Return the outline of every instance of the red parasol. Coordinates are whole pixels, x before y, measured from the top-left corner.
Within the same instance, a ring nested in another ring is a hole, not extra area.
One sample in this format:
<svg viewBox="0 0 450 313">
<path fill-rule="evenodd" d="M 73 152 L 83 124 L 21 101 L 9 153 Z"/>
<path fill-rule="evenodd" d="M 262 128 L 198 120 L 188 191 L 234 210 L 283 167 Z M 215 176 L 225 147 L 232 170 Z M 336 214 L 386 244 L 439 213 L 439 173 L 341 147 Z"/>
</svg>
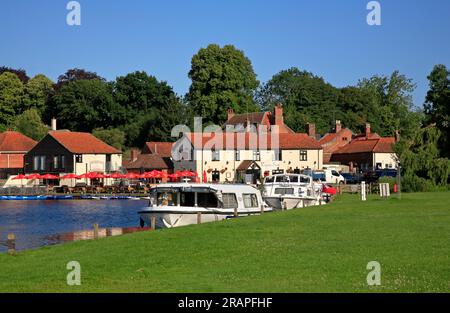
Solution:
<svg viewBox="0 0 450 313">
<path fill-rule="evenodd" d="M 125 178 L 132 179 L 137 179 L 141 178 L 141 175 L 136 173 L 127 173 L 126 175 L 125 173 Z"/>
<path fill-rule="evenodd" d="M 125 175 L 124 174 L 116 173 L 112 173 L 114 174 L 110 174 L 109 177 L 112 178 L 116 179 L 125 178 Z"/>
<path fill-rule="evenodd" d="M 37 178 L 49 180 L 60 179 L 60 177 L 55 175 L 50 174 L 47 174 L 43 175 L 39 175 L 39 177 Z"/>
<path fill-rule="evenodd" d="M 81 177 L 75 174 L 71 173 L 69 174 L 67 174 L 61 177 L 61 179 L 78 179 Z"/>
<path fill-rule="evenodd" d="M 40 175 L 38 174 L 32 174 L 27 176 L 26 175 L 26 179 L 32 180 L 37 179 L 41 178 L 40 177 Z"/>
<path fill-rule="evenodd" d="M 17 180 L 21 179 L 20 180 L 24 179 L 28 179 L 27 176 L 23 175 L 24 174 L 20 174 L 15 177 L 11 179 L 13 180 Z"/>
</svg>

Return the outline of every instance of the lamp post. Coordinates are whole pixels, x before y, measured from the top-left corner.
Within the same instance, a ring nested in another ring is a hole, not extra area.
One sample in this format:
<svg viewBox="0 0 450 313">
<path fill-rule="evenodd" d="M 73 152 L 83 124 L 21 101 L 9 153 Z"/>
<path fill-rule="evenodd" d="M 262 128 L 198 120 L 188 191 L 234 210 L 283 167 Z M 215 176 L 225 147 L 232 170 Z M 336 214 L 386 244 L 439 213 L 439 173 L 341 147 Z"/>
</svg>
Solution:
<svg viewBox="0 0 450 313">
<path fill-rule="evenodd" d="M 401 166 L 400 162 L 398 162 L 397 167 L 397 195 L 398 199 L 401 199 Z"/>
</svg>

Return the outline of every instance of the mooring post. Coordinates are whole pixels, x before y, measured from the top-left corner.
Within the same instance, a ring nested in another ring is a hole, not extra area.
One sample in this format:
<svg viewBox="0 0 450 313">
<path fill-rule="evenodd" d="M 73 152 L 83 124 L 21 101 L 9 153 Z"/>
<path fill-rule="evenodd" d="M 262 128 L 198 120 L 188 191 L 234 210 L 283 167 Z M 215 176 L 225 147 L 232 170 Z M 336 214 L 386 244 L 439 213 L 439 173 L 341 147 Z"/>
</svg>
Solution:
<svg viewBox="0 0 450 313">
<path fill-rule="evenodd" d="M 9 255 L 13 255 L 15 252 L 15 235 L 12 233 L 11 233 L 7 235 L 7 241 L 8 253 Z"/>
<path fill-rule="evenodd" d="M 197 212 L 197 224 L 201 224 L 201 212 Z"/>
<path fill-rule="evenodd" d="M 94 239 L 98 239 L 99 235 L 99 226 L 96 222 L 93 226 L 94 230 L 93 233 Z"/>
<path fill-rule="evenodd" d="M 106 235 L 107 237 L 112 236 L 112 229 L 108 227 L 107 229 L 106 227 Z"/>
<path fill-rule="evenodd" d="M 157 217 L 153 216 L 151 218 L 151 229 L 152 229 L 154 230 L 156 226 L 156 218 Z"/>
<path fill-rule="evenodd" d="M 238 215 L 238 210 L 236 206 L 234 209 L 234 217 L 237 217 Z"/>
<path fill-rule="evenodd" d="M 264 212 L 264 205 L 262 205 L 260 206 L 261 212 L 262 215 Z"/>
</svg>

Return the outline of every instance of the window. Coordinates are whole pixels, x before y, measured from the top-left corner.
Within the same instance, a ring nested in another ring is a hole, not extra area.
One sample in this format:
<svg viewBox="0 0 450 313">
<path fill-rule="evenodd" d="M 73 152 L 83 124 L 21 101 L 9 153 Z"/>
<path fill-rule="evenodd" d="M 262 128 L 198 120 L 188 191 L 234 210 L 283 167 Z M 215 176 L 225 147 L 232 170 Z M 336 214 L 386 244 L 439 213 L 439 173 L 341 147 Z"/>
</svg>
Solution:
<svg viewBox="0 0 450 313">
<path fill-rule="evenodd" d="M 61 169 L 65 169 L 65 155 L 61 155 L 61 166 L 60 164 L 61 168 Z"/>
<path fill-rule="evenodd" d="M 55 155 L 54 157 L 53 155 L 53 169 L 59 169 L 59 156 Z"/>
<path fill-rule="evenodd" d="M 40 157 L 38 156 L 34 156 L 33 161 L 33 170 L 36 171 L 40 169 L 39 163 L 40 165 Z"/>
<path fill-rule="evenodd" d="M 44 169 L 45 171 L 46 156 L 40 156 L 40 163 L 39 170 L 43 171 Z"/>
<path fill-rule="evenodd" d="M 75 155 L 75 162 L 78 163 L 83 163 L 83 160 L 82 155 Z"/>
<path fill-rule="evenodd" d="M 217 208 L 218 206 L 218 200 L 214 193 L 209 192 L 205 192 L 205 193 L 200 192 L 198 193 L 197 194 L 197 206 L 202 207 L 206 207 Z"/>
<path fill-rule="evenodd" d="M 183 206 L 188 206 L 192 207 L 195 206 L 195 193 L 193 192 L 183 192 L 179 195 L 181 196 L 180 205 Z"/>
<path fill-rule="evenodd" d="M 157 195 L 157 203 L 158 205 L 169 206 L 176 206 L 177 204 L 177 196 L 176 192 L 159 192 Z"/>
<path fill-rule="evenodd" d="M 212 172 L 212 181 L 215 182 L 219 182 L 220 180 L 220 172 L 217 170 L 213 171 Z"/>
<path fill-rule="evenodd" d="M 261 160 L 260 155 L 260 151 L 258 150 L 254 150 L 253 153 L 253 160 L 255 161 L 259 161 Z"/>
<path fill-rule="evenodd" d="M 277 170 L 272 170 L 272 175 L 281 174 L 285 173 L 284 172 L 284 170 L 280 169 L 275 169 Z"/>
<path fill-rule="evenodd" d="M 258 201 L 256 195 L 257 194 L 243 194 L 244 207 L 249 208 L 259 207 L 258 206 Z"/>
<path fill-rule="evenodd" d="M 337 171 L 333 170 L 331 172 L 333 176 L 339 177 L 340 175 Z"/>
<path fill-rule="evenodd" d="M 212 155 L 211 159 L 213 160 L 211 161 L 220 161 L 220 151 L 212 150 L 211 150 Z"/>
<path fill-rule="evenodd" d="M 299 157 L 300 161 L 307 161 L 307 150 L 300 150 L 299 153 Z"/>
<path fill-rule="evenodd" d="M 224 193 L 223 195 L 222 193 L 223 207 L 224 208 L 237 208 L 238 206 L 236 195 L 233 193 Z"/>
<path fill-rule="evenodd" d="M 240 151 L 239 150 L 235 150 L 235 161 L 240 161 Z"/>
<path fill-rule="evenodd" d="M 280 195 L 293 195 L 294 193 L 294 188 L 275 188 L 275 194 Z"/>
<path fill-rule="evenodd" d="M 274 150 L 275 155 L 275 159 L 273 160 L 278 161 L 282 161 L 282 150 Z"/>
</svg>

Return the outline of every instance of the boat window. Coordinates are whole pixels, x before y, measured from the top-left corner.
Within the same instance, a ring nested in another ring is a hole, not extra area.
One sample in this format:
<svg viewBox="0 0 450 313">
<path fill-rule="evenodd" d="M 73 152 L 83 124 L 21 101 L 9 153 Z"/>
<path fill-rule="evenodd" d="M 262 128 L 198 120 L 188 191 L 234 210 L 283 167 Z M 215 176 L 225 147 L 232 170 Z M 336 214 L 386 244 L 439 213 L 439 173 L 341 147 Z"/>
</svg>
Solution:
<svg viewBox="0 0 450 313">
<path fill-rule="evenodd" d="M 310 177 L 306 176 L 300 176 L 300 182 L 303 183 L 309 183 L 310 181 Z"/>
<path fill-rule="evenodd" d="M 217 208 L 218 206 L 218 200 L 214 193 L 209 192 L 205 193 L 200 193 L 200 191 L 197 195 L 197 205 L 200 207 L 208 207 Z"/>
<path fill-rule="evenodd" d="M 248 208 L 253 207 L 258 207 L 258 202 L 256 194 L 243 194 L 244 206 L 244 207 Z"/>
<path fill-rule="evenodd" d="M 276 182 L 289 182 L 289 178 L 286 176 L 277 176 L 276 178 Z"/>
<path fill-rule="evenodd" d="M 273 183 L 275 179 L 275 177 L 273 176 L 269 176 L 271 177 L 266 177 L 265 180 L 266 183 Z"/>
<path fill-rule="evenodd" d="M 237 208 L 238 206 L 236 195 L 233 193 L 224 193 L 223 195 L 222 193 L 223 207 L 224 208 Z"/>
<path fill-rule="evenodd" d="M 170 206 L 176 206 L 177 204 L 177 194 L 174 192 L 158 192 L 157 197 L 157 205 Z"/>
<path fill-rule="evenodd" d="M 278 195 L 293 194 L 294 194 L 294 188 L 275 188 L 275 192 L 274 193 Z"/>
<path fill-rule="evenodd" d="M 298 176 L 294 175 L 293 175 L 289 176 L 289 178 L 290 182 L 297 183 L 298 181 Z"/>
<path fill-rule="evenodd" d="M 187 207 L 191 207 L 195 206 L 195 193 L 193 192 L 181 192 L 180 195 L 181 199 L 180 200 L 180 205 L 183 206 Z"/>
</svg>

